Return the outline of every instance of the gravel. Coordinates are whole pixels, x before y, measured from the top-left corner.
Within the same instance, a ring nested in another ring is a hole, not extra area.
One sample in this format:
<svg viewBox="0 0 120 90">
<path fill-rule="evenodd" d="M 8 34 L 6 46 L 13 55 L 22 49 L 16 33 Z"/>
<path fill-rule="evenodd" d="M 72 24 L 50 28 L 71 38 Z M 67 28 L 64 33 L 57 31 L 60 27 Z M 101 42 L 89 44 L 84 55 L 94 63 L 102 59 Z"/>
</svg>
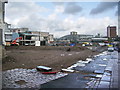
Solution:
<svg viewBox="0 0 120 90">
<path fill-rule="evenodd" d="M 48 75 L 46 75 L 42 74 L 35 69 L 24 69 L 20 68 L 22 69 L 13 69 L 5 71 L 2 73 L 3 77 L 3 83 L 2 87 L 5 88 L 40 88 L 41 83 L 42 84 L 50 81 L 53 80 L 63 77 L 67 75 L 66 73 L 62 73 L 60 72 L 56 74 Z M 15 83 L 17 82 L 21 82 L 21 84 Z"/>
</svg>

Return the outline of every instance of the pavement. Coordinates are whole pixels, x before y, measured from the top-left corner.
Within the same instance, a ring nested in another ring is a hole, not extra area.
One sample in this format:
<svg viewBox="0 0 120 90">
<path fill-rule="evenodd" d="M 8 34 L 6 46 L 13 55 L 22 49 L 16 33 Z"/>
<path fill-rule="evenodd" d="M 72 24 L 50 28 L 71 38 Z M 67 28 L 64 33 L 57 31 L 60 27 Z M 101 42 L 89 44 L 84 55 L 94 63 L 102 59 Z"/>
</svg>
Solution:
<svg viewBox="0 0 120 90">
<path fill-rule="evenodd" d="M 110 52 L 105 51 L 105 52 L 102 53 L 98 55 L 91 59 L 93 60 L 89 61 L 91 62 L 85 63 L 85 66 L 77 66 L 72 68 L 72 70 L 75 70 L 79 73 L 71 73 L 64 77 L 53 81 L 51 81 L 47 83 L 41 85 L 41 88 L 85 88 L 89 89 L 91 88 L 104 89 L 102 88 L 111 89 L 119 89 L 120 87 L 118 84 L 118 81 L 120 81 L 120 79 L 118 79 L 118 77 L 119 73 L 117 72 L 120 72 L 118 68 L 120 61 L 120 53 L 116 52 L 118 51 Z"/>
<path fill-rule="evenodd" d="M 118 76 L 120 76 L 120 53 L 119 51 L 118 58 L 118 73 L 119 71 Z M 118 85 L 119 83 L 120 83 L 120 77 L 118 77 Z M 119 87 L 117 88 L 120 88 L 120 85 L 117 86 Z"/>
<path fill-rule="evenodd" d="M 0 44 L 0 90 L 2 89 L 2 46 Z"/>
</svg>

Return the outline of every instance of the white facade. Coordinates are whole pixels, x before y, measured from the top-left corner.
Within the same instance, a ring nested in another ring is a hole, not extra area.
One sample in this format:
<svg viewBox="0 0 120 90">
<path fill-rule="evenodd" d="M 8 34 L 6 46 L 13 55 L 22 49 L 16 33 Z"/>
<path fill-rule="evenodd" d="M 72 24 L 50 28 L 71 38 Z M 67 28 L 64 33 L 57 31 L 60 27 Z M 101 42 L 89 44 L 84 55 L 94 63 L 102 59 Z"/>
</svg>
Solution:
<svg viewBox="0 0 120 90">
<path fill-rule="evenodd" d="M 38 40 L 40 39 L 40 41 L 46 41 L 48 44 L 50 41 L 54 41 L 54 38 L 52 34 L 49 34 L 49 32 L 42 32 L 36 31 L 31 31 L 33 35 L 34 34 L 40 35 L 35 39 Z M 34 39 L 33 37 L 32 39 Z M 39 36 L 40 36 L 40 37 L 39 38 Z"/>
<path fill-rule="evenodd" d="M 40 46 L 40 41 L 35 41 L 35 46 Z"/>
<path fill-rule="evenodd" d="M 4 0 L 4 2 L 0 1 L 0 29 L 4 30 L 1 32 L 3 32 L 2 35 L 3 39 L 2 37 L 3 41 L 2 39 L 4 46 L 5 44 L 5 31 L 7 31 L 8 30 L 7 25 L 8 24 L 4 22 L 4 19 L 5 15 L 4 17 L 5 9 L 5 4 L 7 1 L 8 0 Z"/>
<path fill-rule="evenodd" d="M 110 27 L 108 27 L 108 29 L 107 34 L 109 38 L 110 36 Z"/>
<path fill-rule="evenodd" d="M 51 33 L 48 38 L 48 43 L 55 41 L 54 40 L 53 35 Z"/>
<path fill-rule="evenodd" d="M 15 29 L 16 32 L 26 32 L 30 29 L 28 28 L 10 28 L 10 29 L 12 33 Z"/>
</svg>

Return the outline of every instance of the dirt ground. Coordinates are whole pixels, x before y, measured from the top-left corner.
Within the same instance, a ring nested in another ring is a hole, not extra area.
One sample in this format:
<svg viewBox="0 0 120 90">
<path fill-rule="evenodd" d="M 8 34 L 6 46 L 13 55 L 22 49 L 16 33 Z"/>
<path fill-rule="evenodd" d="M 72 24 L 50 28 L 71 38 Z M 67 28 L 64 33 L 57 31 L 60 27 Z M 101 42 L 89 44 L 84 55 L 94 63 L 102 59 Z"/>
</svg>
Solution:
<svg viewBox="0 0 120 90">
<path fill-rule="evenodd" d="M 5 71 L 3 70 L 8 70 L 16 68 L 27 68 L 29 69 L 36 68 L 37 65 L 41 65 L 46 66 L 53 68 L 53 70 L 61 70 L 61 68 L 66 68 L 70 66 L 80 60 L 84 60 L 88 57 L 92 57 L 92 56 L 97 54 L 100 52 L 94 52 L 84 47 L 57 47 L 53 46 L 43 47 L 25 46 L 9 46 L 11 47 L 6 47 L 6 54 L 7 56 L 3 58 L 2 63 L 2 70 Z"/>
</svg>

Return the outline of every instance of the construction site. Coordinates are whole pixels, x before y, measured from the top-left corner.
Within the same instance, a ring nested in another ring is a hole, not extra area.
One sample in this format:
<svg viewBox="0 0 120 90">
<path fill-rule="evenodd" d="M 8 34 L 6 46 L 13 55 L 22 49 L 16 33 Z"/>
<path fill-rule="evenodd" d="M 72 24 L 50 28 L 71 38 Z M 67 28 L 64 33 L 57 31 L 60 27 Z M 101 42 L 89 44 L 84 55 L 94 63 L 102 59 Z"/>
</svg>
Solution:
<svg viewBox="0 0 120 90">
<path fill-rule="evenodd" d="M 63 68 L 68 68 L 66 67 L 70 66 L 79 60 L 84 60 L 88 57 L 92 57 L 94 55 L 99 53 L 100 52 L 90 50 L 85 47 L 71 47 L 67 46 L 69 47 L 59 46 L 60 47 L 54 46 L 43 46 L 39 47 L 29 46 L 13 46 L 9 47 L 5 47 L 4 52 L 4 56 L 2 64 L 3 64 L 3 70 L 7 70 L 17 68 L 31 68 L 31 69 L 36 67 L 38 65 L 48 66 L 54 68 L 52 69 L 60 71 Z M 70 48 L 70 51 L 67 50 Z"/>
<path fill-rule="evenodd" d="M 43 32 L 39 30 L 37 31 L 34 30 L 32 31 L 25 27 L 19 27 L 13 28 L 12 29 L 11 24 L 6 23 L 4 20 L 5 8 L 5 4 L 9 2 L 6 0 L 2 2 L 0 0 L 0 11 L 1 9 L 0 16 L 0 51 L 0 68 L 2 73 L 1 78 L 2 84 L 1 84 L 3 89 L 12 88 L 33 88 L 37 89 L 46 88 L 90 88 L 88 89 L 95 88 L 108 88 L 106 89 L 113 88 L 119 88 L 118 81 L 118 68 L 120 59 L 119 55 L 120 49 L 120 41 L 119 34 L 117 37 L 117 27 L 115 26 L 110 26 L 110 25 L 106 28 L 107 36 L 102 36 L 98 33 L 96 36 L 88 34 L 78 34 L 77 31 L 70 31 L 68 35 L 63 36 L 59 38 L 55 38 L 54 35 L 49 32 Z"/>
</svg>

